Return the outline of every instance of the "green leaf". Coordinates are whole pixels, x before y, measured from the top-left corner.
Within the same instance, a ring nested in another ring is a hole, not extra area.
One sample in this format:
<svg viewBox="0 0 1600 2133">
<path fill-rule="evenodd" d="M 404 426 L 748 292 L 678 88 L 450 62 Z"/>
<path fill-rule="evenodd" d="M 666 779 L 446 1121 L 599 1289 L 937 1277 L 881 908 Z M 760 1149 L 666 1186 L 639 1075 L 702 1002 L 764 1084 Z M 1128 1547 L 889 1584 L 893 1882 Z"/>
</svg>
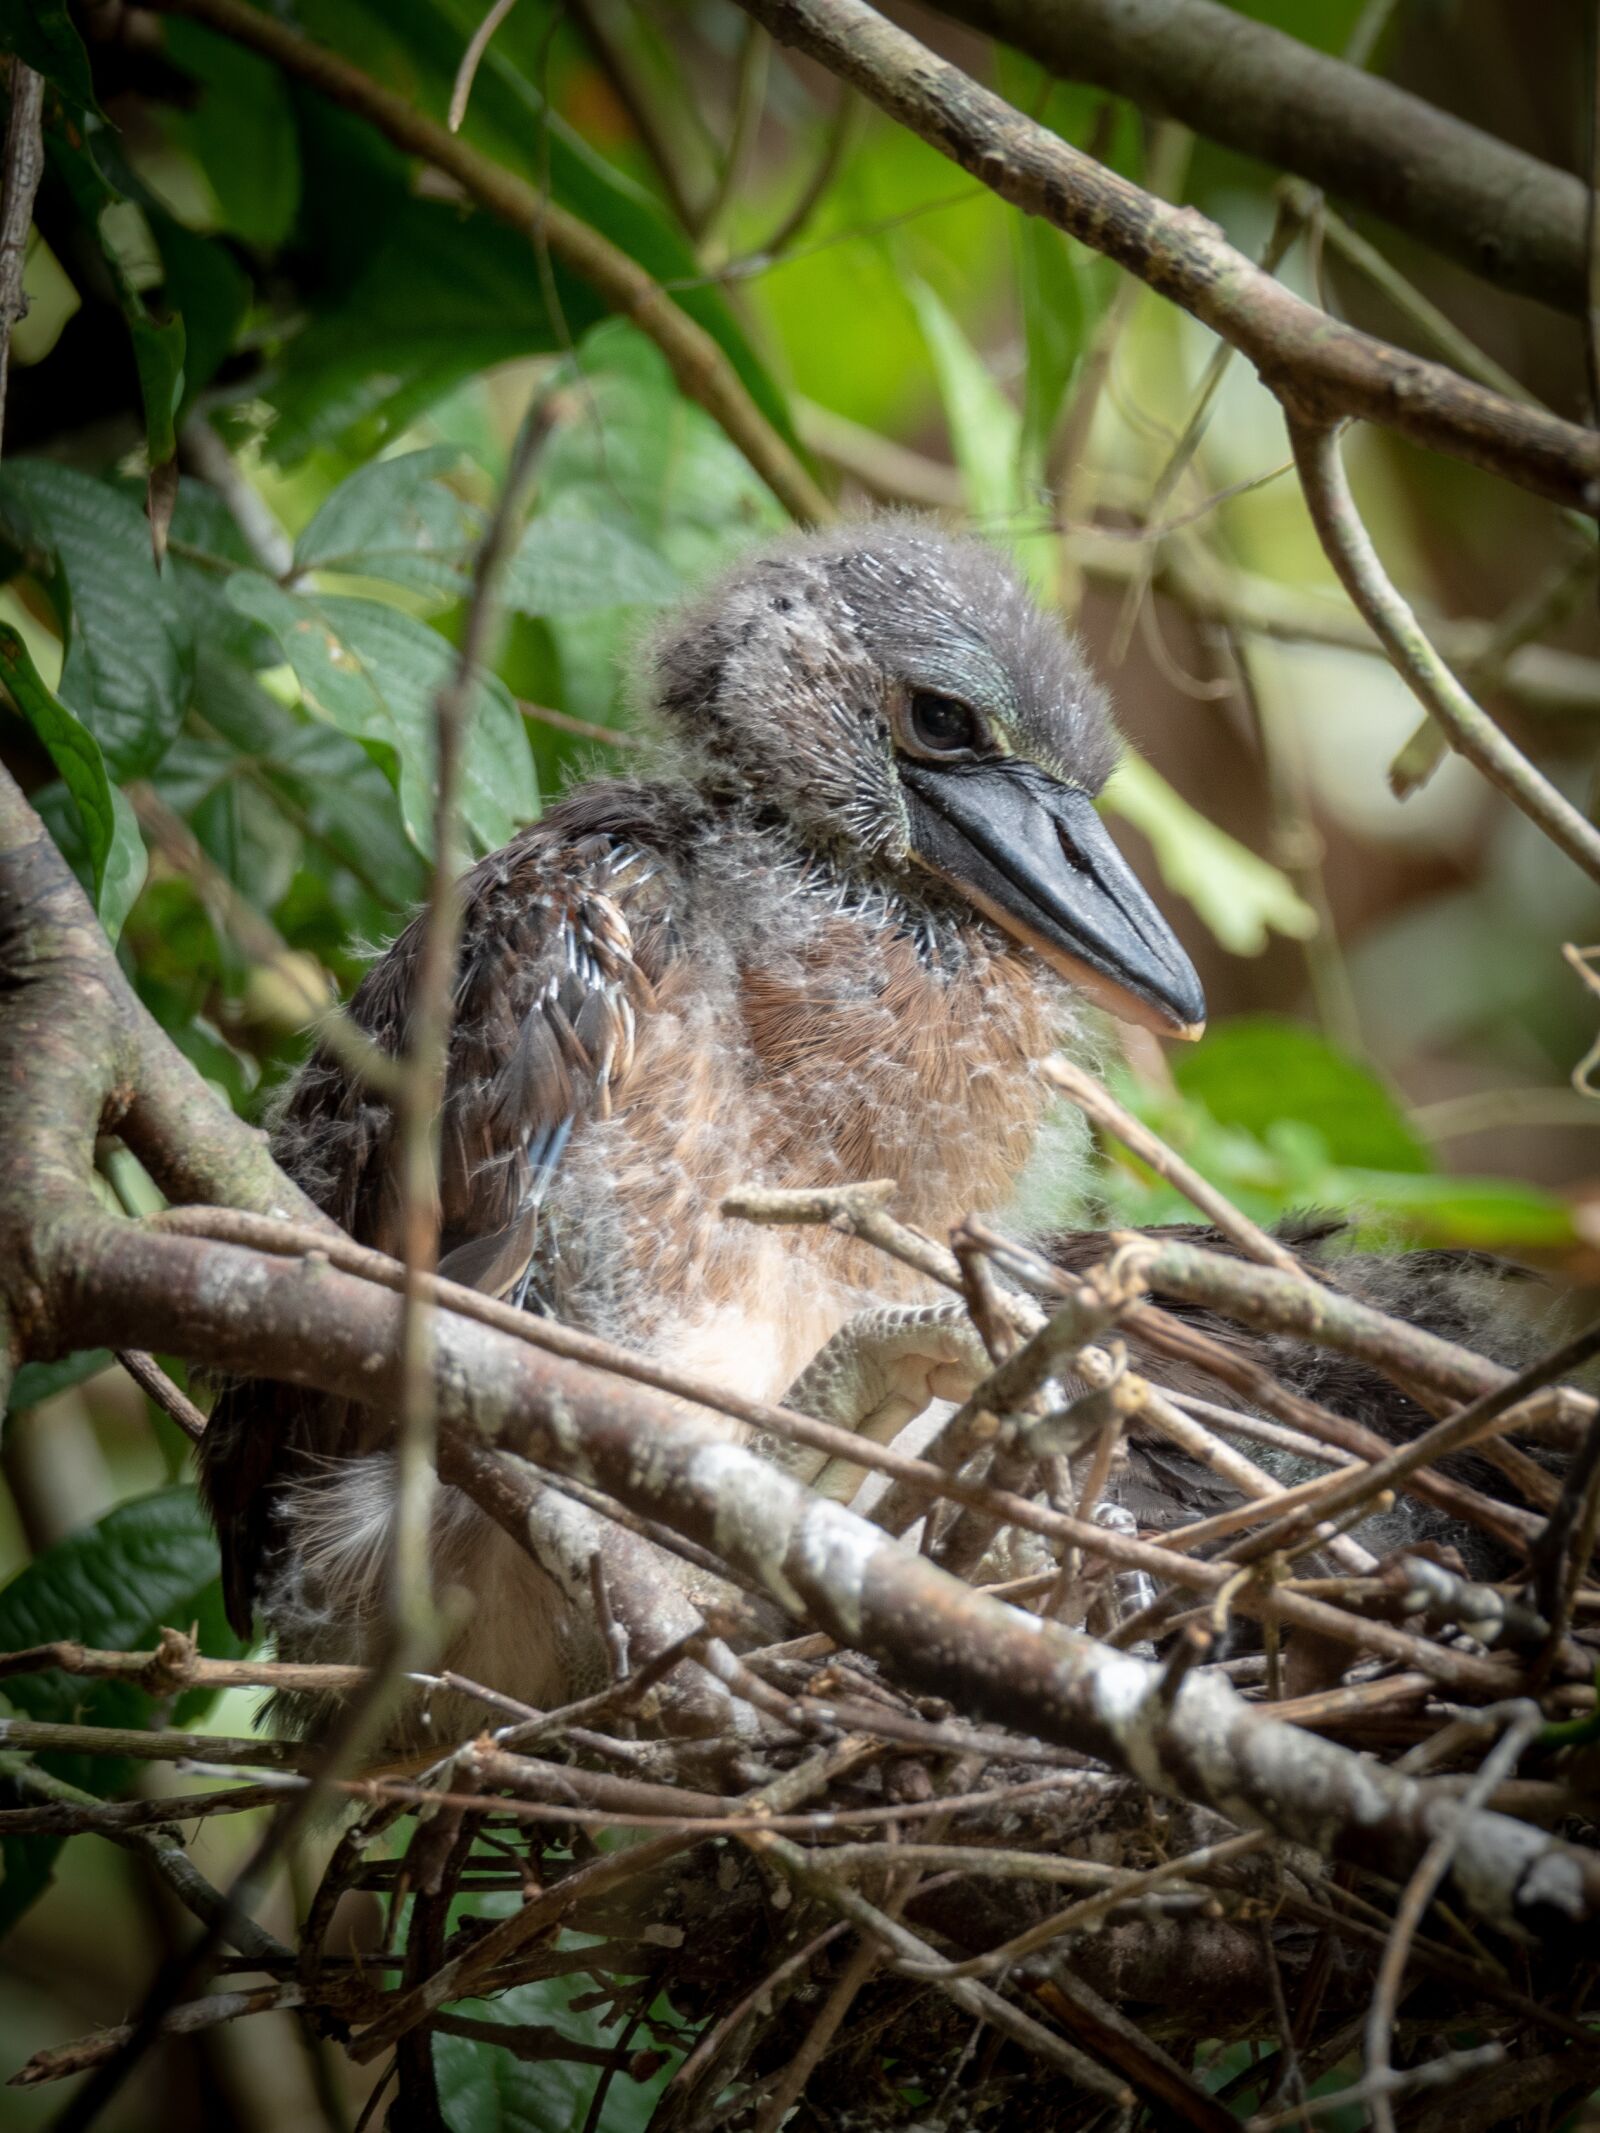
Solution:
<svg viewBox="0 0 1600 2133">
<path fill-rule="evenodd" d="M 1209 1035 L 1191 1054 L 1173 1060 L 1178 1092 L 1161 1093 L 1129 1076 L 1116 1077 L 1119 1094 L 1248 1215 L 1268 1226 L 1291 1215 L 1334 1210 L 1348 1226 L 1347 1244 L 1393 1252 L 1398 1242 L 1509 1253 L 1565 1251 L 1578 1241 L 1573 1208 L 1554 1194 L 1509 1179 L 1444 1176 L 1416 1166 L 1427 1159 L 1381 1084 L 1309 1032 L 1265 1017 L 1219 1025 L 1214 1057 Z M 1101 1205 L 1051 1206 L 1046 1220 L 1108 1220 L 1115 1226 L 1142 1226 L 1193 1219 L 1191 1204 L 1138 1163 L 1118 1156 L 1098 1176 Z"/>
<path fill-rule="evenodd" d="M 270 636 L 236 610 L 227 595 L 227 582 L 235 568 L 261 568 L 222 495 L 202 480 L 186 477 L 181 483 L 171 525 L 172 546 L 162 576 L 172 586 L 195 648 L 194 711 L 209 722 L 209 696 L 219 655 L 251 670 L 276 665 L 280 657 Z"/>
<path fill-rule="evenodd" d="M 525 1 L 499 27 L 480 64 L 464 128 L 467 137 L 594 227 L 650 274 L 720 345 L 759 407 L 791 445 L 796 443 L 783 393 L 760 358 L 725 291 L 706 275 L 692 244 L 648 192 L 625 175 L 541 91 L 550 69 L 551 8 Z M 480 0 L 410 0 L 402 9 L 385 0 L 307 0 L 299 13 L 309 32 L 333 44 L 440 120 L 444 119 L 461 53 L 483 19 Z M 548 345 L 568 347 L 598 314 L 585 288 L 577 305 L 569 304 L 562 281 L 565 326 Z M 526 261 L 532 248 L 520 239 Z"/>
<path fill-rule="evenodd" d="M 1004 542 L 1041 600 L 1051 605 L 1058 596 L 1059 563 L 1055 536 L 1039 524 L 1039 512 L 1031 507 L 1023 463 L 1022 418 L 992 377 L 989 369 L 930 286 L 914 279 L 908 286 L 933 360 L 955 455 L 963 477 L 970 512 L 982 529 Z"/>
<path fill-rule="evenodd" d="M 146 443 L 153 506 L 158 494 L 174 495 L 173 483 L 159 484 L 157 476 L 174 458 L 176 450 L 175 418 L 184 392 L 186 336 L 181 316 L 158 317 L 153 313 L 134 274 L 132 259 L 143 259 L 153 241 L 141 204 L 130 197 L 108 176 L 97 154 L 93 126 L 86 134 L 61 129 L 50 136 L 50 158 L 86 224 L 95 234 L 129 332 L 145 415 Z M 158 555 L 164 548 L 165 528 L 151 512 Z"/>
<path fill-rule="evenodd" d="M 1060 231 L 1038 217 L 1020 216 L 1016 224 L 1018 287 L 1026 353 L 1021 451 L 1024 467 L 1031 478 L 1038 479 L 1043 469 L 1049 438 L 1088 338 L 1092 314 L 1085 293 L 1088 280 L 1073 261 L 1068 242 Z"/>
<path fill-rule="evenodd" d="M 279 414 L 265 444 L 276 463 L 294 466 L 319 445 L 336 444 L 368 457 L 465 377 L 518 357 L 558 349 L 602 315 L 594 293 L 555 261 L 549 279 L 560 309 L 555 317 L 547 304 L 538 259 L 530 242 L 509 228 L 438 201 L 401 199 L 373 250 L 340 292 L 285 349 L 277 373 L 262 389 Z"/>
<path fill-rule="evenodd" d="M 464 454 L 454 445 L 440 445 L 374 462 L 358 470 L 333 491 L 301 534 L 295 546 L 295 569 L 382 578 L 424 593 L 458 596 L 470 589 L 473 558 L 485 530 L 485 513 L 453 491 L 443 477 L 461 467 Z"/>
<path fill-rule="evenodd" d="M 270 250 L 287 239 L 300 201 L 300 158 L 292 105 L 284 74 L 270 63 L 196 23 L 170 16 L 163 24 L 164 56 L 202 85 L 193 109 L 166 114 L 174 139 L 197 161 L 216 199 L 220 226 L 248 242 Z"/>
<path fill-rule="evenodd" d="M 45 1550 L 0 1591 L 0 1650 L 10 1651 L 63 1638 L 114 1651 L 141 1649 L 164 1624 L 187 1628 L 191 1620 L 215 1612 L 213 1588 L 220 1572 L 216 1536 L 192 1486 L 184 1484 L 129 1500 Z M 123 1680 L 100 1680 L 50 1671 L 13 1679 L 6 1692 L 15 1706 L 34 1718 L 97 1724 L 139 1723 L 103 1714 L 148 1706 L 146 1694 Z M 210 1692 L 189 1691 L 178 1702 L 188 1712 L 204 1707 Z M 242 1648 L 225 1629 L 219 1641 L 229 1657 Z"/>
<path fill-rule="evenodd" d="M 126 495 L 63 464 L 22 458 L 0 466 L 0 534 L 13 550 L 7 575 L 23 562 L 40 577 L 57 610 L 68 646 L 58 693 L 83 719 L 104 752 L 107 774 L 118 783 L 153 769 L 182 720 L 190 694 L 193 648 L 175 593 L 154 570 L 146 521 Z"/>
<path fill-rule="evenodd" d="M 1556 1195 L 1509 1178 L 1371 1172 L 1357 1169 L 1344 1172 L 1344 1205 L 1401 1222 L 1412 1239 L 1421 1244 L 1505 1253 L 1566 1250 L 1580 1242 L 1571 1205 Z"/>
<path fill-rule="evenodd" d="M 932 357 L 956 459 L 962 473 L 971 515 L 981 522 L 1004 522 L 1016 515 L 1022 504 L 1019 479 L 1020 417 L 941 300 L 926 282 L 912 277 L 908 289 Z"/>
<path fill-rule="evenodd" d="M 1315 1128 L 1335 1164 L 1397 1172 L 1429 1172 L 1433 1167 L 1427 1148 L 1408 1125 L 1394 1097 L 1376 1075 L 1335 1049 L 1309 1027 L 1279 1017 L 1239 1017 L 1212 1027 L 1201 1042 L 1172 1055 L 1172 1071 L 1184 1096 L 1201 1102 L 1220 1124 L 1240 1126 L 1262 1138 L 1277 1121 L 1295 1120 Z"/>
<path fill-rule="evenodd" d="M 76 809 L 88 862 L 88 886 L 109 938 L 114 942 L 145 874 L 146 852 L 132 809 L 108 779 L 102 749 L 86 725 L 44 685 L 18 631 L 0 624 L 0 679 L 60 773 Z"/>
<path fill-rule="evenodd" d="M 227 1626 L 221 1600 L 217 1543 L 193 1488 L 184 1484 L 130 1500 L 41 1553 L 0 1592 L 0 1651 L 66 1639 L 103 1649 L 136 1650 L 150 1647 L 163 1626 L 198 1628 L 200 1648 L 210 1656 L 235 1657 L 245 1648 Z M 147 1725 L 155 1706 L 148 1694 L 125 1680 L 98 1680 L 54 1670 L 14 1678 L 6 1688 L 13 1709 L 31 1719 L 124 1727 Z M 14 1839 L 3 1842 L 4 1878 L 0 1883 L 0 1932 L 6 1929 L 42 1889 L 56 1840 L 22 1839 L 26 1850 L 13 1852 Z M 50 1756 L 39 1759 L 52 1774 L 104 1796 L 126 1784 L 132 1765 L 113 1758 Z M 195 1689 L 176 1699 L 173 1722 L 190 1725 L 212 1701 L 214 1691 Z"/>
<path fill-rule="evenodd" d="M 46 749 L 75 802 L 91 862 L 93 894 L 97 903 L 116 826 L 101 747 L 82 721 L 49 690 L 40 678 L 20 633 L 8 626 L 0 626 L 0 677 L 16 705 Z"/>
<path fill-rule="evenodd" d="M 280 704 L 239 661 L 202 647 L 196 687 L 207 722 L 250 767 L 282 807 L 368 888 L 377 910 L 352 914 L 353 929 L 366 935 L 424 893 L 425 877 L 417 853 L 407 841 L 390 781 L 359 742 L 333 727 Z M 338 935 L 325 946 L 340 946 Z"/>
<path fill-rule="evenodd" d="M 505 575 L 506 604 L 532 616 L 562 618 L 609 608 L 662 605 L 682 591 L 678 574 L 624 524 L 581 512 L 568 504 L 543 513 L 528 525 Z"/>
<path fill-rule="evenodd" d="M 163 287 L 168 309 L 182 318 L 185 337 L 182 359 L 184 401 L 188 403 L 210 381 L 232 350 L 251 303 L 251 281 L 223 243 L 196 234 L 147 198 L 144 211 L 164 269 Z"/>
<path fill-rule="evenodd" d="M 35 1406 L 86 1380 L 110 1365 L 113 1358 L 109 1350 L 96 1349 L 76 1352 L 51 1363 L 25 1363 L 13 1375 L 6 1411 L 7 1415 Z"/>
<path fill-rule="evenodd" d="M 115 825 L 97 900 L 97 911 L 102 928 L 115 945 L 129 914 L 144 885 L 148 866 L 148 855 L 132 804 L 119 786 L 111 786 L 111 799 Z"/>
<path fill-rule="evenodd" d="M 640 600 L 655 602 L 745 553 L 751 541 L 787 523 L 774 498 L 708 415 L 682 397 L 658 349 L 634 329 L 614 321 L 591 333 L 576 356 L 582 386 L 572 394 L 573 418 L 558 425 L 546 444 L 540 470 L 540 509 L 518 558 L 511 600 L 543 614 L 562 679 L 555 699 L 574 715 L 611 722 Z M 602 587 L 613 604 L 599 607 Z"/>
<path fill-rule="evenodd" d="M 186 340 L 184 322 L 177 316 L 160 322 L 149 316 L 129 317 L 130 332 L 146 415 L 148 456 L 152 469 L 173 459 L 176 451 L 175 417 L 183 396 Z"/>
<path fill-rule="evenodd" d="M 582 380 L 574 419 L 558 426 L 545 448 L 539 489 L 545 510 L 619 525 L 651 549 L 684 580 L 692 581 L 740 554 L 752 540 L 787 523 L 779 505 L 708 414 L 682 397 L 659 350 L 635 329 L 613 321 L 590 334 L 577 356 Z"/>
<path fill-rule="evenodd" d="M 0 50 L 14 55 L 52 84 L 68 102 L 82 110 L 98 114 L 88 54 L 62 0 L 0 0 Z"/>
<path fill-rule="evenodd" d="M 582 2133 L 601 2070 L 556 2060 L 520 2061 L 511 2050 L 473 2039 L 440 2035 L 433 2046 L 441 2109 L 450 2133 Z M 615 2022 L 606 2022 L 599 2010 L 574 2011 L 569 2003 L 587 1988 L 585 1979 L 557 1978 L 510 1990 L 493 2000 L 463 2001 L 455 2011 L 496 2022 L 551 2025 L 578 2044 L 615 2046 L 619 2035 Z M 641 2084 L 621 2069 L 606 2093 L 604 2133 L 643 2133 L 676 2064 L 671 2058 Z"/>
<path fill-rule="evenodd" d="M 1221 944 L 1236 955 L 1261 954 L 1273 931 L 1295 939 L 1307 939 L 1317 931 L 1317 916 L 1281 870 L 1264 861 L 1190 807 L 1142 757 L 1129 748 L 1104 793 L 1106 806 L 1145 834 L 1152 845 L 1164 882 L 1188 899 Z"/>
<path fill-rule="evenodd" d="M 242 572 L 228 582 L 234 605 L 273 632 L 294 670 L 309 709 L 361 742 L 396 787 L 407 836 L 423 854 L 431 853 L 435 755 L 434 702 L 455 671 L 456 653 L 443 638 L 418 619 L 371 600 L 289 593 L 258 573 Z M 465 824 L 485 849 L 500 845 L 538 813 L 538 795 L 527 738 L 514 702 L 499 677 L 488 674 L 478 688 L 462 763 L 461 808 Z"/>
</svg>

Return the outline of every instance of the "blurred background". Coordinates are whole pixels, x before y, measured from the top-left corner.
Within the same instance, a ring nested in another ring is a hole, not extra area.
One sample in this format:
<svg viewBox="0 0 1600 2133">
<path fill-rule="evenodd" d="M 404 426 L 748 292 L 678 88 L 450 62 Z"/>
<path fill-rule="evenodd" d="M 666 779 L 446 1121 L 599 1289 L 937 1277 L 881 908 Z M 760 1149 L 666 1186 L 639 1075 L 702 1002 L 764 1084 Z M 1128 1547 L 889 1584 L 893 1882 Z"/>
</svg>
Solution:
<svg viewBox="0 0 1600 2133">
<path fill-rule="evenodd" d="M 1170 912 L 1205 981 L 1213 1024 L 1192 1050 L 1094 1035 L 1117 1090 L 1257 1217 L 1319 1207 L 1350 1219 L 1359 1242 L 1406 1237 L 1506 1253 L 1571 1286 L 1600 1272 L 1600 1109 L 1571 1082 L 1600 1030 L 1600 987 L 1562 947 L 1600 944 L 1596 889 L 1462 760 L 1436 754 L 1415 703 L 1337 590 L 1304 511 L 1275 401 L 1202 327 L 1047 226 L 1025 219 L 718 0 L 519 0 L 471 81 L 464 135 L 610 234 L 709 326 L 845 507 L 934 510 L 1000 541 L 1088 641 L 1134 751 L 1108 797 L 1114 828 Z M 536 395 L 553 410 L 494 675 L 479 702 L 465 826 L 486 849 L 577 777 L 628 770 L 637 748 L 628 651 L 652 615 L 784 514 L 651 346 L 569 275 L 330 104 L 199 25 L 117 5 L 87 9 L 84 93 L 53 80 L 0 465 L 0 749 L 93 887 L 143 997 L 204 1074 L 254 1119 L 300 1054 L 310 1005 L 350 986 L 424 883 L 429 705 L 461 623 L 474 550 L 521 420 Z M 1330 312 L 1582 420 L 1593 419 L 1582 322 L 1483 284 L 1392 230 L 924 10 L 894 15 L 1065 138 L 1170 200 L 1189 202 Z M 1462 466 L 1365 430 L 1345 447 L 1360 508 L 1390 570 L 1494 717 L 1583 808 L 1593 808 L 1600 685 L 1595 528 Z M 227 1650 L 181 1440 L 104 1356 L 22 1376 L 0 1450 L 0 1648 L 65 1632 L 132 1648 L 194 1618 Z M 1589 11 L 1488 0 L 1264 0 L 1245 9 L 1571 171 L 1589 169 L 1594 65 Z M 0 2074 L 42 2045 L 124 2017 L 178 1926 L 138 1860 L 84 1837 L 53 1857 L 8 1846 L 0 1903 Z M 163 2051 L 105 2121 L 118 2127 L 347 2125 L 362 2090 L 278 2015 Z M 446 110 L 478 0 L 297 0 L 293 21 L 437 118 Z M 1139 1166 L 1112 1150 L 1041 1173 L 1029 1204 L 1057 1216 L 1159 1222 L 1187 1210 Z M 463 2125 L 578 2126 L 589 2098 L 540 2098 L 505 2054 L 462 2055 Z M 96 841 L 42 739 L 46 703 L 64 704 L 98 736 L 118 812 Z M 150 1712 L 132 1692 L 42 1677 L 52 1710 Z M 224 1878 L 250 1834 L 245 1817 L 201 1827 L 196 1862 Z M 105 1150 L 105 1190 L 137 1212 L 153 1190 L 124 1149 Z M 248 1732 L 256 1699 L 233 1692 L 202 1716 L 214 1731 Z M 7 2124 L 44 2124 L 55 2097 L 10 2094 Z M 145 501 L 172 515 L 158 578 Z"/>
</svg>

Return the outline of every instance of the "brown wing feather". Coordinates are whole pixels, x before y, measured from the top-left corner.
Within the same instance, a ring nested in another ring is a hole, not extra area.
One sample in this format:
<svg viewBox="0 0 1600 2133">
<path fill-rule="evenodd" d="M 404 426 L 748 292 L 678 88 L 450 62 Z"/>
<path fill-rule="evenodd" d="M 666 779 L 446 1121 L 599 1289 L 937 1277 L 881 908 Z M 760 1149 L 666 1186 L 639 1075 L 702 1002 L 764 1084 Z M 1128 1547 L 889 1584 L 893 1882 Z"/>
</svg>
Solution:
<svg viewBox="0 0 1600 2133">
<path fill-rule="evenodd" d="M 655 844 L 665 826 L 624 805 L 628 787 L 582 794 L 474 868 L 464 881 L 464 921 L 440 1137 L 441 1272 L 491 1294 L 521 1296 L 536 1244 L 539 1200 L 569 1135 L 588 1117 L 608 1112 L 611 1088 L 631 1063 L 637 1017 L 653 1005 L 653 979 L 670 950 L 667 885 Z M 357 1405 L 264 1380 L 227 1387 L 216 1404 L 201 1448 L 201 1481 L 221 1538 L 228 1615 L 245 1635 L 271 1542 L 273 1489 L 300 1460 L 356 1456 L 383 1443 L 389 1419 Z M 275 1155 L 288 1174 L 357 1241 L 397 1250 L 401 1206 L 392 1111 L 322 1048 L 293 1082 L 272 1137 Z M 412 922 L 371 970 L 350 1003 L 351 1015 L 391 1057 L 402 1052 L 421 938 L 421 921 Z"/>
</svg>

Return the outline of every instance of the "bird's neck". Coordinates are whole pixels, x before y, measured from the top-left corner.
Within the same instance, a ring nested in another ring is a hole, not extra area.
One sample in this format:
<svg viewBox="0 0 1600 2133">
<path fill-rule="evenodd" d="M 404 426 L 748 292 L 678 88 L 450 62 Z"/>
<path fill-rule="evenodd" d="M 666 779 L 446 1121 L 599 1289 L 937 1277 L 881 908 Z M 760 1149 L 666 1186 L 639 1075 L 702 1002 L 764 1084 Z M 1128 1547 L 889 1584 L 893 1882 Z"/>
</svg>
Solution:
<svg viewBox="0 0 1600 2133">
<path fill-rule="evenodd" d="M 735 949 L 735 988 L 761 1124 L 761 1166 L 770 1183 L 809 1184 L 895 1178 L 903 1215 L 938 1234 L 970 1210 L 993 1212 L 1009 1201 L 1035 1144 L 1044 1103 L 1036 1063 L 1058 1042 L 1068 1010 L 1063 987 L 1043 965 L 972 915 L 909 900 L 889 885 L 847 874 L 814 855 L 792 852 L 775 869 L 764 839 L 762 877 L 746 874 L 747 900 L 726 936 Z"/>
</svg>

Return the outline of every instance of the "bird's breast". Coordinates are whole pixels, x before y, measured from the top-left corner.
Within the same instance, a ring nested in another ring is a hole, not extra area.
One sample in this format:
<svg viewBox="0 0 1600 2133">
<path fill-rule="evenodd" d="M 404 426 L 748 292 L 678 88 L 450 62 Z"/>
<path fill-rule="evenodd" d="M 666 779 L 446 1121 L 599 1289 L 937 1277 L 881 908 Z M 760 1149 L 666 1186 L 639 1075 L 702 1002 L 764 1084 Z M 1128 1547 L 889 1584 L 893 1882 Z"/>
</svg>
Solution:
<svg viewBox="0 0 1600 2133">
<path fill-rule="evenodd" d="M 923 958 L 909 935 L 841 919 L 793 954 L 742 972 L 741 1015 L 755 1067 L 753 1095 L 764 1116 L 773 1166 L 808 1184 L 892 1177 L 902 1186 L 900 1213 L 940 1231 L 974 1208 L 992 1212 L 1008 1201 L 1033 1148 L 1043 1107 L 1036 1064 L 1057 1041 L 1063 1009 L 1061 988 L 1037 960 L 995 944 L 974 927 L 951 969 Z"/>
<path fill-rule="evenodd" d="M 932 1300 L 925 1281 L 830 1228 L 762 1229 L 722 1216 L 722 1199 L 741 1187 L 799 1187 L 893 1177 L 903 1190 L 896 1212 L 938 1235 L 969 1211 L 996 1212 L 1009 1198 L 1033 1146 L 1042 1105 L 1034 1062 L 1052 1047 L 1061 1007 L 1053 982 L 1020 957 L 975 944 L 954 969 L 930 968 L 903 934 L 865 931 L 845 918 L 721 971 L 686 960 L 661 976 L 629 1070 L 615 1085 L 611 1114 L 576 1131 L 547 1207 L 548 1294 L 558 1315 L 638 1346 L 692 1375 L 758 1398 L 778 1398 L 833 1333 L 869 1302 Z"/>
</svg>

